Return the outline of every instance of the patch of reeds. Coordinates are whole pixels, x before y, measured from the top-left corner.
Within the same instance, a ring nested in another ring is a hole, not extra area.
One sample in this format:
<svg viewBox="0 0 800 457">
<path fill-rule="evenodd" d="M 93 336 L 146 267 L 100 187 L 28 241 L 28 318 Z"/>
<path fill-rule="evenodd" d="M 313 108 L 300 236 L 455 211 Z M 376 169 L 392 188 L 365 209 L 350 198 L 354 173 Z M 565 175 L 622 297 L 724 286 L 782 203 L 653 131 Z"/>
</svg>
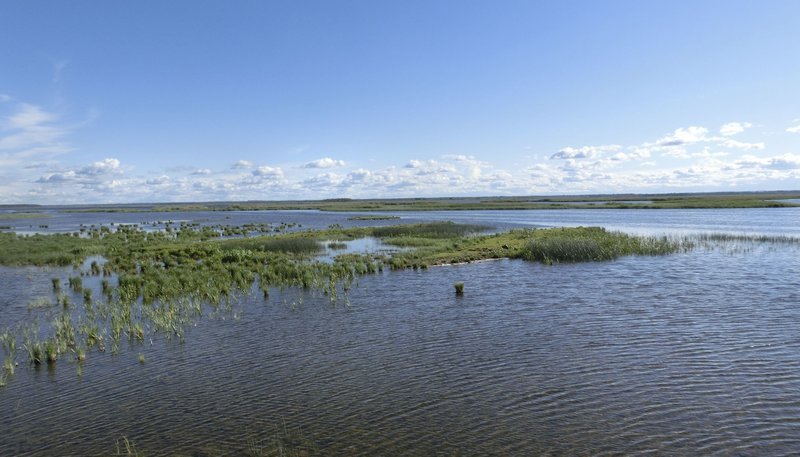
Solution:
<svg viewBox="0 0 800 457">
<path fill-rule="evenodd" d="M 138 450 L 133 442 L 123 435 L 120 439 L 117 440 L 115 444 L 116 448 L 116 456 L 137 457 L 144 457 L 144 454 Z"/>
<path fill-rule="evenodd" d="M 525 260 L 542 262 L 547 264 L 560 263 L 612 260 L 622 256 L 635 255 L 661 255 L 670 254 L 681 250 L 684 246 L 679 242 L 663 237 L 655 237 L 635 236 L 617 232 L 611 232 L 599 227 L 580 227 L 565 229 L 554 229 L 547 231 L 538 231 L 525 246 L 520 255 Z"/>
<path fill-rule="evenodd" d="M 319 242 L 309 237 L 259 237 L 245 239 L 225 240 L 220 243 L 220 248 L 224 250 L 246 250 L 266 252 L 276 252 L 298 254 L 313 254 L 319 252 L 322 248 Z"/>
<path fill-rule="evenodd" d="M 373 235 L 380 238 L 407 237 L 434 238 L 455 238 L 487 230 L 491 227 L 472 224 L 458 224 L 448 221 L 446 222 L 438 222 L 380 227 L 375 227 L 371 230 Z"/>
<path fill-rule="evenodd" d="M 13 358 L 7 356 L 4 360 L 3 366 L 3 370 L 9 375 L 12 376 L 14 375 L 15 367 L 15 363 Z"/>
<path fill-rule="evenodd" d="M 353 221 L 367 221 L 388 220 L 396 220 L 401 218 L 399 216 L 385 215 L 366 215 L 364 216 L 357 216 L 349 217 L 348 220 Z"/>
<path fill-rule="evenodd" d="M 70 277 L 68 281 L 71 289 L 76 292 L 81 292 L 83 288 L 83 284 L 82 279 L 79 275 L 74 277 Z"/>
<path fill-rule="evenodd" d="M 792 245 L 800 245 L 800 237 L 781 235 L 738 234 L 726 233 L 713 233 L 700 233 L 688 235 L 685 238 L 702 242 L 719 242 L 724 243 L 733 242 L 756 243 L 783 244 Z"/>
</svg>

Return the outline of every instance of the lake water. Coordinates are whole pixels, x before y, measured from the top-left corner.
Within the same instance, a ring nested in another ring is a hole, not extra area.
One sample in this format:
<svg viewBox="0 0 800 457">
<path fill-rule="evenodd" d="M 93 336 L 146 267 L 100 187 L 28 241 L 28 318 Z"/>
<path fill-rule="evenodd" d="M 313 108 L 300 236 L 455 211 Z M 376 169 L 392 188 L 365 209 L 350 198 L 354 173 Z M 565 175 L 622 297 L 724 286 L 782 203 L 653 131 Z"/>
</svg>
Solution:
<svg viewBox="0 0 800 457">
<path fill-rule="evenodd" d="M 28 367 L 22 355 L 16 373 L 0 391 L 0 455 L 105 455 L 114 451 L 115 441 L 126 436 L 146 455 L 254 455 L 277 439 L 314 442 L 323 455 L 796 455 L 800 442 L 800 249 L 791 245 L 753 244 L 699 250 L 663 257 L 629 257 L 610 262 L 550 266 L 506 260 L 433 268 L 427 271 L 389 271 L 360 278 L 346 299 L 334 304 L 319 292 L 288 289 L 272 291 L 266 303 L 258 293 L 235 300 L 229 312 L 202 318 L 188 331 L 185 342 L 161 339 L 123 345 L 120 355 L 92 352 L 77 375 L 78 364 L 59 362 L 54 369 Z M 497 227 L 595 225 L 637 233 L 675 234 L 717 232 L 800 236 L 800 208 L 729 210 L 615 210 L 479 211 L 397 213 L 401 221 L 348 221 L 352 214 L 305 212 L 270 212 L 134 214 L 55 214 L 47 219 L 2 221 L 9 226 L 48 224 L 42 231 L 73 231 L 84 224 L 179 220 L 229 224 L 295 222 L 308 229 L 336 225 L 379 225 L 442 219 L 490 224 Z M 35 315 L 46 322 L 48 310 L 27 309 L 32 298 L 50 295 L 50 277 L 69 277 L 70 269 L 0 268 L 0 330 Z M 453 295 L 454 282 L 465 282 L 464 297 Z"/>
</svg>

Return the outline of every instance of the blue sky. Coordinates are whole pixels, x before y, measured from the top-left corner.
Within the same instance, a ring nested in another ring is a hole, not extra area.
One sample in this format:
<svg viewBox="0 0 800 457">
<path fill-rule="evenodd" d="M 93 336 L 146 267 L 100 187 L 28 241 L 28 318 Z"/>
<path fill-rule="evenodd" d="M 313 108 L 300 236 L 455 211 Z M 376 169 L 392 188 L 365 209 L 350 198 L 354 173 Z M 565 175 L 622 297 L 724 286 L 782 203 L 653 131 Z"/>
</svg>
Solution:
<svg viewBox="0 0 800 457">
<path fill-rule="evenodd" d="M 468 195 L 557 194 L 800 189 L 800 1 L 497 1 L 453 2 L 308 1 L 286 2 L 249 1 L 23 2 L 0 0 L 0 203 L 134 202 Z"/>
</svg>

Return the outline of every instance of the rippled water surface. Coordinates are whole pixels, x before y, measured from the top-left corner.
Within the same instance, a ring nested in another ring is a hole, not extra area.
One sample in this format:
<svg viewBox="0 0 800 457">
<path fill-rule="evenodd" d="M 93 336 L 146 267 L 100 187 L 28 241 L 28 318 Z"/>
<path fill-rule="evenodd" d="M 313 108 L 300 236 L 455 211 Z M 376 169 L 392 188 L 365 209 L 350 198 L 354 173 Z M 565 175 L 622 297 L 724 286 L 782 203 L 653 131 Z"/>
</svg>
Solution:
<svg viewBox="0 0 800 457">
<path fill-rule="evenodd" d="M 795 455 L 800 446 L 800 248 L 785 245 L 759 244 L 693 251 L 665 257 L 630 257 L 611 262 L 547 266 L 507 260 L 434 268 L 427 271 L 392 271 L 361 278 L 348 296 L 333 304 L 323 294 L 290 289 L 273 291 L 266 303 L 259 294 L 234 300 L 230 311 L 202 318 L 186 335 L 186 342 L 158 339 L 124 347 L 119 356 L 91 353 L 78 376 L 76 364 L 60 363 L 55 369 L 20 366 L 0 393 L 0 455 L 102 455 L 114 451 L 114 441 L 125 435 L 146 455 L 237 455 L 256 452 L 285 426 L 329 455 L 699 455 Z M 599 225 L 644 232 L 719 231 L 799 235 L 800 213 L 793 208 L 761 210 L 649 211 L 584 210 L 574 211 L 417 213 L 401 215 L 407 220 L 439 218 L 488 222 L 494 225 Z M 49 293 L 49 278 L 70 273 L 63 269 L 1 268 L 0 328 L 38 313 L 25 305 L 33 298 Z M 307 226 L 347 222 L 347 216 L 303 213 Z M 465 282 L 465 296 L 455 297 L 452 283 Z"/>
</svg>

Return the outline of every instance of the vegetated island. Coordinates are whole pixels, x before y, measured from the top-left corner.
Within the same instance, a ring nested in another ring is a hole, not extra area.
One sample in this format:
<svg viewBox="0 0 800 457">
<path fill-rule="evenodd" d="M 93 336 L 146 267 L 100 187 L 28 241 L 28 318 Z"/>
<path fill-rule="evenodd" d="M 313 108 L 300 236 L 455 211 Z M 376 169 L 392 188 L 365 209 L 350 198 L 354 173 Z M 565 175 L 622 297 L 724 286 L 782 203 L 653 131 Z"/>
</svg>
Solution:
<svg viewBox="0 0 800 457">
<path fill-rule="evenodd" d="M 253 233 L 248 229 L 224 229 L 192 224 L 168 225 L 164 231 L 146 231 L 134 225 L 103 226 L 69 234 L 31 235 L 0 233 L 0 264 L 12 266 L 73 266 L 72 273 L 54 273 L 49 296 L 37 298 L 27 305 L 34 315 L 40 309 L 55 320 L 40 326 L 38 319 L 2 330 L 0 337 L 5 353 L 4 370 L 0 370 L 3 385 L 19 361 L 25 360 L 34 366 L 62 361 L 80 364 L 92 351 L 117 353 L 124 338 L 134 342 L 157 336 L 183 339 L 186 327 L 199 317 L 228 309 L 235 298 L 257 293 L 268 301 L 271 288 L 294 287 L 317 290 L 328 296 L 333 304 L 345 298 L 355 278 L 389 269 L 426 269 L 430 266 L 499 258 L 514 258 L 548 263 L 609 260 L 624 255 L 662 255 L 686 249 L 685 243 L 664 238 L 633 236 L 593 227 L 512 230 L 504 233 L 478 234 L 488 227 L 447 222 L 379 227 L 331 228 L 327 230 L 224 238 L 223 233 Z M 315 256 L 332 243 L 341 244 L 363 237 L 374 237 L 401 249 L 392 253 L 342 253 L 331 262 L 321 261 Z"/>
<path fill-rule="evenodd" d="M 568 196 L 457 197 L 437 198 L 359 199 L 340 198 L 320 200 L 274 201 L 167 203 L 113 205 L 93 205 L 62 207 L 61 211 L 74 212 L 137 212 L 244 211 L 273 210 L 310 210 L 352 212 L 459 210 L 528 210 L 581 209 L 650 209 L 735 208 L 775 208 L 800 206 L 800 204 L 781 200 L 800 199 L 800 191 L 772 191 L 765 192 L 709 193 L 643 194 L 588 195 Z"/>
</svg>

